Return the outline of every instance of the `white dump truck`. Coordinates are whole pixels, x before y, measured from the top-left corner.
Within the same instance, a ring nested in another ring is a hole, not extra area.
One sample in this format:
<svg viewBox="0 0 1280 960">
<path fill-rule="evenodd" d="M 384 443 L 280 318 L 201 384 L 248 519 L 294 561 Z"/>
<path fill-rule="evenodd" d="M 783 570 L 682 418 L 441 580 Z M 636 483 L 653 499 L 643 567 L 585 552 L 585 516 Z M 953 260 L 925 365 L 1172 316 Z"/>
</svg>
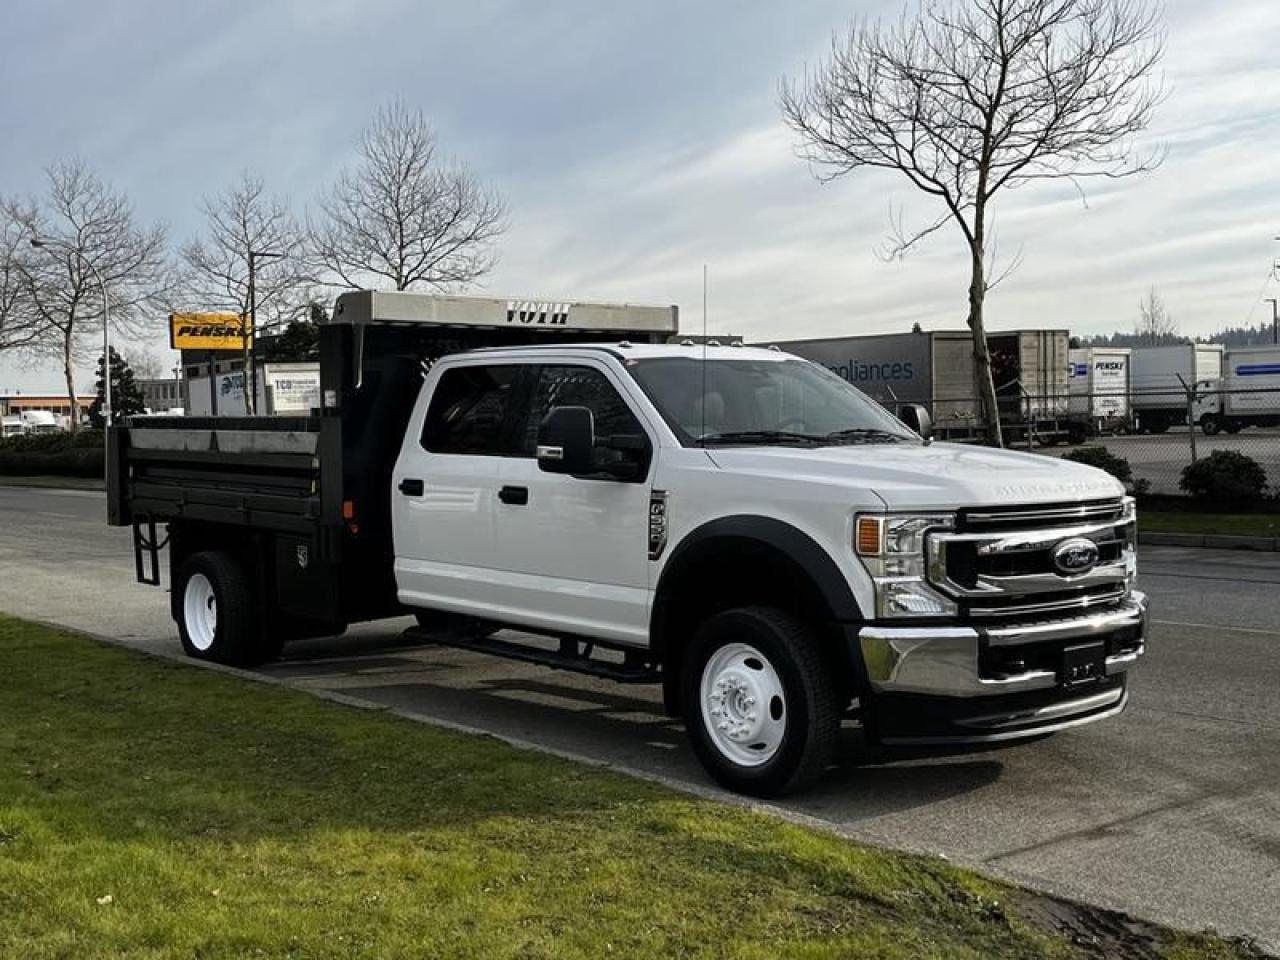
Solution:
<svg viewBox="0 0 1280 960">
<path fill-rule="evenodd" d="M 776 349 L 667 343 L 676 321 L 675 308 L 363 292 L 343 294 L 321 330 L 321 407 L 306 417 L 143 418 L 108 432 L 109 522 L 133 527 L 138 577 L 159 585 L 160 525 L 167 527 L 172 611 L 185 652 L 199 659 L 252 666 L 274 656 L 289 638 L 340 632 L 353 622 L 415 614 L 409 637 L 621 682 L 660 684 L 668 712 L 683 717 L 697 756 L 719 782 L 752 795 L 795 791 L 819 777 L 834 757 L 845 718 L 858 718 L 871 740 L 888 744 L 997 743 L 1034 737 L 1116 715 L 1128 702 L 1127 674 L 1144 652 L 1148 607 L 1136 588 L 1135 504 L 1115 478 L 1095 468 L 1039 455 L 932 441 L 924 407 L 905 405 L 900 420 L 827 368 Z"/>
</svg>

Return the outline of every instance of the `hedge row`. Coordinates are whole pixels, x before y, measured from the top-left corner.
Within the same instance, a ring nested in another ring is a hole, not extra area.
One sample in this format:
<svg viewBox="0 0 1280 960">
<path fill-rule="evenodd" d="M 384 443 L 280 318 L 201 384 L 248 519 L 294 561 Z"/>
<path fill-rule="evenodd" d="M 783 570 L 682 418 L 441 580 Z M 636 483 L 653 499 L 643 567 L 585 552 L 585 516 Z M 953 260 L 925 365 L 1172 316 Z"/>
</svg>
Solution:
<svg viewBox="0 0 1280 960">
<path fill-rule="evenodd" d="M 84 430 L 75 434 L 65 433 L 31 434 L 0 439 L 0 475 L 15 476 L 31 476 L 46 475 L 84 477 L 101 477 L 104 472 L 104 439 L 101 430 Z"/>
</svg>

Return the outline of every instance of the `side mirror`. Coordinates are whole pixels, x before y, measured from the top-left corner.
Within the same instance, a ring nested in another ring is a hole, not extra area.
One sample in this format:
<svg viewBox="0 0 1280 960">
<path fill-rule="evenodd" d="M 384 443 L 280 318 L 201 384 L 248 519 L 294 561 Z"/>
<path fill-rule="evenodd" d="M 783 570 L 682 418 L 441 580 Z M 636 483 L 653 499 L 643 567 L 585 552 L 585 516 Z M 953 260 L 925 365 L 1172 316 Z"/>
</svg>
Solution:
<svg viewBox="0 0 1280 960">
<path fill-rule="evenodd" d="M 925 406 L 918 404 L 907 403 L 900 406 L 898 410 L 898 417 L 904 424 L 928 441 L 932 435 L 932 418 Z"/>
<path fill-rule="evenodd" d="M 536 456 L 540 469 L 547 472 L 574 475 L 584 475 L 594 472 L 594 425 L 592 413 L 586 406 L 558 406 L 552 408 L 542 421 L 537 435 Z"/>
</svg>

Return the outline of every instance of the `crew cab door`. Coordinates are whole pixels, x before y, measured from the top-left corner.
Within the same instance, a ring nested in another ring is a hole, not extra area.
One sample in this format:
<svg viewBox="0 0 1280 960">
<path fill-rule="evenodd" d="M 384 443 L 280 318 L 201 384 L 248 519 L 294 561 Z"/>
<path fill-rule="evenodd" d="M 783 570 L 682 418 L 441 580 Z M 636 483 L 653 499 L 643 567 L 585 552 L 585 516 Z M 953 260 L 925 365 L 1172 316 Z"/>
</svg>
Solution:
<svg viewBox="0 0 1280 960">
<path fill-rule="evenodd" d="M 536 626 L 642 646 L 648 644 L 648 518 L 654 445 L 653 435 L 604 364 L 583 360 L 530 367 L 523 416 L 509 456 L 500 461 L 498 494 L 494 517 L 502 602 L 509 618 Z M 626 480 L 549 473 L 541 470 L 535 457 L 539 425 L 554 406 L 584 406 L 592 412 L 598 447 L 607 448 L 615 438 L 628 438 L 626 455 L 637 462 L 636 477 Z"/>
<path fill-rule="evenodd" d="M 429 381 L 406 436 L 392 479 L 392 513 L 397 591 L 400 602 L 415 607 L 476 614 L 492 600 L 491 588 L 483 572 L 494 565 L 496 550 L 494 516 L 501 455 L 507 448 L 512 425 L 512 400 L 522 367 L 515 364 L 470 363 L 447 366 L 431 388 Z"/>
</svg>

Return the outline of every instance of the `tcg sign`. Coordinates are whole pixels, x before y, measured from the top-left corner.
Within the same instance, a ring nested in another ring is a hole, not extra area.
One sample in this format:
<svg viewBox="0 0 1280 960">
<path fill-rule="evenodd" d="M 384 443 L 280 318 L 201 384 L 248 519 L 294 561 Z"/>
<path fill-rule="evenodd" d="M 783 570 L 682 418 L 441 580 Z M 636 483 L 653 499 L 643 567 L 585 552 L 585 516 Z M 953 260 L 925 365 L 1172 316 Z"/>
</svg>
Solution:
<svg viewBox="0 0 1280 960">
<path fill-rule="evenodd" d="M 242 351 L 245 347 L 245 325 L 248 320 L 235 313 L 176 313 L 170 315 L 170 345 L 175 350 Z M 252 345 L 252 329 L 248 336 L 248 345 Z"/>
</svg>

